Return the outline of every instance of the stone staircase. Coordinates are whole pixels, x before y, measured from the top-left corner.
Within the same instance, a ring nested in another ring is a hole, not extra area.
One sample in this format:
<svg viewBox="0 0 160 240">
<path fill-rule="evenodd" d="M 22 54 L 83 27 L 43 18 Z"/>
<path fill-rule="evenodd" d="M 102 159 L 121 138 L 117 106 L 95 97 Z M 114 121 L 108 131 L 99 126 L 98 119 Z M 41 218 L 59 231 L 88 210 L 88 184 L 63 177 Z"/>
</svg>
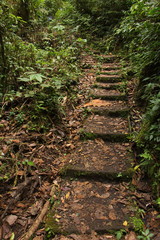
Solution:
<svg viewBox="0 0 160 240">
<path fill-rule="evenodd" d="M 114 236 L 107 233 L 113 233 L 129 225 L 130 218 L 134 216 L 134 208 L 131 202 L 131 191 L 129 187 L 129 181 L 131 180 L 133 171 L 133 157 L 128 137 L 130 133 L 128 120 L 129 108 L 127 104 L 127 98 L 122 77 L 120 73 L 120 64 L 117 63 L 118 59 L 116 56 L 111 55 L 107 56 L 100 56 L 102 63 L 101 69 L 97 75 L 96 81 L 93 85 L 91 92 L 93 100 L 85 106 L 91 113 L 85 121 L 81 133 L 83 140 L 78 143 L 76 149 L 65 157 L 68 163 L 61 172 L 61 177 L 56 180 L 57 187 L 54 197 L 55 202 L 47 217 L 46 222 L 47 227 L 51 229 L 57 235 L 57 239 L 63 239 L 59 237 L 65 235 L 64 239 L 79 239 L 77 240 L 92 239 L 91 234 L 96 231 L 97 237 L 93 239 L 115 239 Z M 78 237 L 72 238 L 68 237 L 73 235 Z"/>
</svg>

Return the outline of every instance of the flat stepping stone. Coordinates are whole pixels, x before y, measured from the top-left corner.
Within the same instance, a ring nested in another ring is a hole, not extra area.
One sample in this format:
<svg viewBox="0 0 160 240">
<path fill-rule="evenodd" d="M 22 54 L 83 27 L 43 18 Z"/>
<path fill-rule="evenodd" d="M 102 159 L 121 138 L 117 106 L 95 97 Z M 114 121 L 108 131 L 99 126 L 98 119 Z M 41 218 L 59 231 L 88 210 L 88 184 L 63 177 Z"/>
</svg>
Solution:
<svg viewBox="0 0 160 240">
<path fill-rule="evenodd" d="M 96 74 L 100 75 L 102 74 L 105 75 L 119 75 L 120 74 L 120 70 L 112 70 L 106 71 L 108 70 L 103 70 L 98 73 Z"/>
<path fill-rule="evenodd" d="M 82 234 L 84 235 L 80 234 L 82 235 L 76 234 L 72 234 L 67 236 L 61 235 L 57 235 L 55 238 L 54 236 L 54 240 L 116 240 L 116 237 L 111 235 L 112 234 L 107 233 L 109 234 L 105 234 L 101 235 L 103 234 L 98 235 L 94 232 L 91 233 L 93 234 L 88 235 L 90 234 Z"/>
<path fill-rule="evenodd" d="M 98 82 L 94 84 L 93 87 L 94 88 L 98 88 L 109 89 L 107 90 L 112 89 L 119 89 L 123 87 L 123 83 L 121 82 L 116 82 L 110 83 L 106 82 L 102 83 L 104 82 Z"/>
<path fill-rule="evenodd" d="M 114 116 L 127 116 L 129 112 L 129 108 L 126 106 L 126 102 L 122 101 L 104 100 L 98 99 L 94 99 L 84 105 L 83 107 L 86 107 L 91 111 L 99 115 L 102 115 L 107 116 L 105 115 Z"/>
<path fill-rule="evenodd" d="M 97 89 L 92 90 L 91 92 L 91 96 L 94 98 L 99 98 L 103 100 L 126 100 L 127 98 L 126 94 L 123 93 L 118 90 L 114 89 L 109 89 L 109 90 L 97 88 Z"/>
<path fill-rule="evenodd" d="M 131 152 L 131 147 L 129 143 L 112 143 L 106 142 L 100 139 L 91 140 L 80 142 L 76 149 L 75 149 L 73 153 L 69 154 L 64 157 L 66 162 L 70 162 L 69 163 L 68 167 L 64 167 L 64 172 L 62 171 L 64 175 L 71 176 L 80 176 L 80 175 L 84 176 L 97 178 L 102 177 L 108 179 L 118 179 L 129 180 L 132 176 L 132 170 L 133 156 Z"/>
<path fill-rule="evenodd" d="M 102 76 L 102 74 L 96 77 L 96 79 L 97 82 L 104 82 L 102 83 L 108 82 L 112 83 L 113 82 L 120 82 L 122 79 L 122 77 L 117 75 L 107 75 L 103 74 Z"/>
<path fill-rule="evenodd" d="M 119 59 L 119 57 L 115 55 L 100 55 L 100 59 L 105 63 L 112 63 Z"/>
<path fill-rule="evenodd" d="M 123 87 L 123 83 L 121 82 L 116 82 L 110 83 L 106 82 L 102 83 L 104 82 L 98 82 L 94 84 L 93 87 L 94 88 L 98 88 L 109 89 L 107 90 L 111 89 L 115 89 L 122 88 Z"/>
<path fill-rule="evenodd" d="M 111 63 L 113 64 L 109 63 L 107 64 L 103 64 L 101 65 L 101 69 L 106 70 L 114 70 L 121 69 L 121 66 L 117 64 L 115 64 Z"/>
<path fill-rule="evenodd" d="M 96 181 L 92 180 L 88 181 L 84 180 L 72 180 L 63 179 L 59 183 L 57 179 L 57 184 L 60 190 L 55 192 L 54 198 L 58 198 L 54 205 L 50 211 L 46 220 L 46 228 L 48 228 L 55 233 L 68 234 L 89 234 L 93 231 L 96 231 L 98 233 L 106 233 L 111 230 L 119 230 L 125 227 L 124 226 L 123 223 L 129 220 L 130 217 L 134 216 L 133 206 L 131 209 L 128 198 L 129 194 L 129 190 L 125 187 L 124 183 L 118 184 Z"/>
<path fill-rule="evenodd" d="M 115 142 L 122 141 L 126 141 L 128 136 L 129 132 L 128 122 L 127 119 L 120 117 L 116 117 L 116 118 L 108 116 L 91 115 L 86 121 L 85 120 L 84 126 L 81 132 L 84 136 L 85 137 L 89 139 L 100 138 L 110 141 L 117 141 Z"/>
</svg>

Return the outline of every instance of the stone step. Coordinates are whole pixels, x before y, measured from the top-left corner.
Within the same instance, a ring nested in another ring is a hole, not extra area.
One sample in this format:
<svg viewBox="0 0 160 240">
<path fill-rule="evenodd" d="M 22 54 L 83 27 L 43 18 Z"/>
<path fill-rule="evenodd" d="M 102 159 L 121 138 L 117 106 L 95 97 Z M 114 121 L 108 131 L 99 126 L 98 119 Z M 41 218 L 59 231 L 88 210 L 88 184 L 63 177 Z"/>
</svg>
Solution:
<svg viewBox="0 0 160 240">
<path fill-rule="evenodd" d="M 128 106 L 127 106 L 125 101 L 121 101 L 107 100 L 94 99 L 84 105 L 84 107 L 87 107 L 89 111 L 102 116 L 110 116 L 114 117 L 119 116 L 124 117 L 128 115 L 129 114 L 129 110 Z"/>
<path fill-rule="evenodd" d="M 101 67 L 101 71 L 108 70 L 106 71 L 115 70 L 120 70 L 121 68 L 122 67 L 118 64 L 114 63 L 115 64 L 111 63 L 107 63 L 109 64 L 102 64 Z"/>
<path fill-rule="evenodd" d="M 116 180 L 115 179 L 121 180 L 119 179 L 127 180 L 131 179 L 133 171 L 132 168 L 133 159 L 133 155 L 131 152 L 131 147 L 129 143 L 112 143 L 106 142 L 101 139 L 97 139 L 95 140 L 91 140 L 80 142 L 74 151 L 74 152 L 65 156 L 62 161 L 69 162 L 68 166 L 66 166 L 62 169 L 61 174 L 67 176 L 83 176 L 96 179 L 95 178 L 99 179 L 100 178 Z"/>
<path fill-rule="evenodd" d="M 120 70 L 107 70 L 109 71 L 105 70 L 102 70 L 96 74 L 99 75 L 120 75 Z"/>
<path fill-rule="evenodd" d="M 80 132 L 82 137 L 88 139 L 102 138 L 103 139 L 108 141 L 113 142 L 127 141 L 127 137 L 129 136 L 129 131 L 128 120 L 124 118 L 120 117 L 116 117 L 116 118 L 108 116 L 92 115 L 88 117 L 88 118 L 85 122 L 83 128 Z"/>
<path fill-rule="evenodd" d="M 116 240 L 116 237 L 110 234 L 111 233 L 101 234 L 99 235 L 95 232 L 90 233 L 92 234 L 72 234 L 65 236 L 67 235 L 63 236 L 65 235 L 59 235 L 58 233 L 57 237 L 56 235 L 53 240 Z"/>
<path fill-rule="evenodd" d="M 125 94 L 121 92 L 117 89 L 109 90 L 110 89 L 106 90 L 106 89 L 95 88 L 95 89 L 91 91 L 91 97 L 94 98 L 99 98 L 103 100 L 127 100 L 127 98 L 126 94 Z"/>
<path fill-rule="evenodd" d="M 116 231 L 124 228 L 124 223 L 126 223 L 130 226 L 129 222 L 130 218 L 134 216 L 134 211 L 135 211 L 128 198 L 129 194 L 131 195 L 130 191 L 127 188 L 127 183 L 121 183 L 119 184 L 92 180 L 88 181 L 84 179 L 79 180 L 57 179 L 56 183 L 57 187 L 55 191 L 54 198 L 54 204 L 48 214 L 46 218 L 46 228 L 50 229 L 51 232 L 65 234 L 89 234 L 94 231 L 98 233 L 106 233 L 110 231 Z"/>
<path fill-rule="evenodd" d="M 91 87 L 96 88 L 100 88 L 109 90 L 114 89 L 122 89 L 124 85 L 123 82 L 116 82 L 110 83 L 104 82 L 106 83 L 98 82 L 96 83 Z"/>
<path fill-rule="evenodd" d="M 109 83 L 116 82 L 120 82 L 122 79 L 122 77 L 117 75 L 102 75 L 102 74 L 96 77 L 96 79 L 97 82 L 103 82 L 101 83 L 109 82 L 107 83 L 111 82 Z"/>
<path fill-rule="evenodd" d="M 113 63 L 119 59 L 119 57 L 115 55 L 102 55 L 98 58 L 104 63 Z"/>
</svg>

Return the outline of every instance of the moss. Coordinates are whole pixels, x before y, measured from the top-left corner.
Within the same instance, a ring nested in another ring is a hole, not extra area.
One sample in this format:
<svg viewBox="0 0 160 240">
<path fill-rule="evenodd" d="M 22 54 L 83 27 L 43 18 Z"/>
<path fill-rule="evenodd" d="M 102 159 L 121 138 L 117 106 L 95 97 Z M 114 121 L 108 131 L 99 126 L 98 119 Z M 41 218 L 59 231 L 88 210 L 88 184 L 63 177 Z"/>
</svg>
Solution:
<svg viewBox="0 0 160 240">
<path fill-rule="evenodd" d="M 129 180 L 131 179 L 134 172 L 134 169 L 130 168 L 123 172 L 106 172 L 92 171 L 77 169 L 72 165 L 66 165 L 68 166 L 63 169 L 62 168 L 61 174 L 62 176 L 67 177 L 83 177 L 87 178 L 87 176 L 90 180 L 90 178 L 99 179 L 99 178 L 113 180 Z"/>
<path fill-rule="evenodd" d="M 61 233 L 61 231 L 58 224 L 57 220 L 55 218 L 55 211 L 51 210 L 50 210 L 45 220 L 45 228 L 46 232 L 48 232 L 53 235 L 55 235 L 57 233 Z"/>
<path fill-rule="evenodd" d="M 83 129 L 81 129 L 79 133 L 80 133 L 80 135 L 81 139 L 86 140 L 87 139 L 94 140 L 96 138 L 96 134 L 89 132 L 87 132 Z"/>
<path fill-rule="evenodd" d="M 107 75 L 117 75 L 118 77 L 119 73 L 120 72 L 115 71 L 117 72 L 113 72 L 115 70 L 112 71 L 111 69 L 112 72 L 109 71 L 108 72 L 104 72 L 102 71 L 101 73 L 101 71 L 96 74 L 98 75 L 102 75 L 100 74 Z"/>
<path fill-rule="evenodd" d="M 114 82 L 118 82 L 122 80 L 122 78 L 118 76 L 116 77 L 111 77 L 107 76 L 109 77 L 105 76 L 101 77 L 102 76 L 97 76 L 96 80 L 97 82 L 101 82 L 106 83 L 106 82 L 110 83 Z"/>
</svg>

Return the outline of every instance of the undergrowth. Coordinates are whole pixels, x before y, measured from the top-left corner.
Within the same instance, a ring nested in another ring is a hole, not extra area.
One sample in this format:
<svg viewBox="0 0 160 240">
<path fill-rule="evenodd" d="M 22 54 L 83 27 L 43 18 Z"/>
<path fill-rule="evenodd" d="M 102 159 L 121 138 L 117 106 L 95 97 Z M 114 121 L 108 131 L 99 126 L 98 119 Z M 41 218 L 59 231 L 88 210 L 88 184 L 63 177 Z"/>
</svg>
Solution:
<svg viewBox="0 0 160 240">
<path fill-rule="evenodd" d="M 155 196 L 159 198 L 160 194 L 160 159 L 159 157 L 160 149 L 159 145 L 160 141 L 160 88 L 159 84 L 160 64 L 160 44 L 159 40 L 160 32 L 160 4 L 158 0 L 152 1 L 143 0 L 139 1 L 132 1 L 132 7 L 124 14 L 126 15 L 121 22 L 115 29 L 114 37 L 109 38 L 110 46 L 116 45 L 119 50 L 129 63 L 128 74 L 134 76 L 138 81 L 136 89 L 136 98 L 137 102 L 144 112 L 142 124 L 139 133 L 135 133 L 134 141 L 135 141 L 140 152 L 140 164 L 145 173 L 152 179 L 153 187 L 155 194 Z"/>
</svg>

